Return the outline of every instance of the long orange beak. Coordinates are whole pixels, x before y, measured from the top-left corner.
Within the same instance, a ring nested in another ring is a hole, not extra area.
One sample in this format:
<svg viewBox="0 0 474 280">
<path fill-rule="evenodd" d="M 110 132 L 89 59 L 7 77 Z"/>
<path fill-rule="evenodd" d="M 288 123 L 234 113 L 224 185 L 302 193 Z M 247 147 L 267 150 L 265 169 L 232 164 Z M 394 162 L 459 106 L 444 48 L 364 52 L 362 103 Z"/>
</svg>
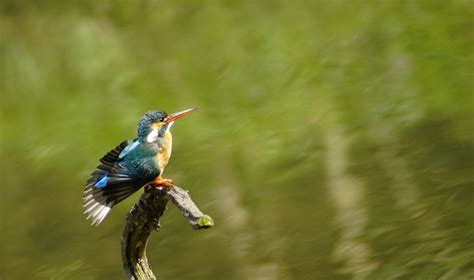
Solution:
<svg viewBox="0 0 474 280">
<path fill-rule="evenodd" d="M 191 108 L 186 110 L 185 110 L 175 113 L 171 114 L 166 117 L 164 121 L 165 123 L 169 123 L 181 118 L 191 113 L 196 110 L 198 109 L 196 108 Z"/>
</svg>

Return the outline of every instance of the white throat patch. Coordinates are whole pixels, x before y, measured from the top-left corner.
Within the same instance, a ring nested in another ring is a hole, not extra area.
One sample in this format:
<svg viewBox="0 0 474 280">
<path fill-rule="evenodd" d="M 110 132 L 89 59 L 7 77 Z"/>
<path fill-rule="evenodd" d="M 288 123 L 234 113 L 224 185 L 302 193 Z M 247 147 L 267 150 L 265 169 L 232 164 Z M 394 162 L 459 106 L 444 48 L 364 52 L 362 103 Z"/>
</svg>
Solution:
<svg viewBox="0 0 474 280">
<path fill-rule="evenodd" d="M 167 130 L 168 132 L 174 123 L 174 121 L 173 121 L 167 124 L 166 132 Z"/>
<path fill-rule="evenodd" d="M 157 129 L 153 129 L 148 135 L 147 137 L 147 141 L 148 143 L 152 143 L 157 139 L 158 135 L 158 131 Z"/>
</svg>

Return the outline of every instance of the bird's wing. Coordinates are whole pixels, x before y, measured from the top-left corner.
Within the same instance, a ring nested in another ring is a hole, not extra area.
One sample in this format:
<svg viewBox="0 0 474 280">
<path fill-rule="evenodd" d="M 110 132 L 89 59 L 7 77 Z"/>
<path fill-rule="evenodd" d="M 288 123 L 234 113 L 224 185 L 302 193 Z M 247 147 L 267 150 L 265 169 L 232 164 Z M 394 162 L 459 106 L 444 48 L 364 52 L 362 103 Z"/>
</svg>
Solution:
<svg viewBox="0 0 474 280">
<path fill-rule="evenodd" d="M 84 206 L 87 219 L 92 218 L 92 224 L 96 225 L 100 224 L 110 211 L 112 207 L 138 190 L 147 182 L 143 179 L 133 175 L 121 162 L 122 157 L 119 156 L 128 148 L 128 151 L 133 150 L 135 141 L 128 140 L 123 142 L 100 159 L 101 164 L 97 166 L 96 170 L 92 173 L 84 189 Z"/>
<path fill-rule="evenodd" d="M 140 142 L 138 141 L 140 140 L 136 139 L 133 141 L 128 141 L 128 142 L 127 146 L 125 146 L 118 156 L 119 159 L 121 159 L 123 158 L 138 146 Z"/>
</svg>

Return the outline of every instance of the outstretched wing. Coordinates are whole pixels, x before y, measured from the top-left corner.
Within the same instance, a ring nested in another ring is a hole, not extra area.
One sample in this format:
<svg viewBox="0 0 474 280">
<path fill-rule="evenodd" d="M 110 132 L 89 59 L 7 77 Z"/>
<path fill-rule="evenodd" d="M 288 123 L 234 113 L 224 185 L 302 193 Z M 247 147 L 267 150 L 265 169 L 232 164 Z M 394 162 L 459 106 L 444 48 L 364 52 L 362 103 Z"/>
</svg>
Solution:
<svg viewBox="0 0 474 280">
<path fill-rule="evenodd" d="M 138 145 L 133 142 L 128 140 L 123 142 L 100 159 L 101 163 L 91 175 L 84 189 L 84 206 L 87 219 L 91 218 L 93 226 L 101 223 L 108 214 L 113 206 L 128 197 L 142 187 L 147 182 L 144 179 L 133 175 L 121 161 L 125 154 L 134 149 Z"/>
</svg>

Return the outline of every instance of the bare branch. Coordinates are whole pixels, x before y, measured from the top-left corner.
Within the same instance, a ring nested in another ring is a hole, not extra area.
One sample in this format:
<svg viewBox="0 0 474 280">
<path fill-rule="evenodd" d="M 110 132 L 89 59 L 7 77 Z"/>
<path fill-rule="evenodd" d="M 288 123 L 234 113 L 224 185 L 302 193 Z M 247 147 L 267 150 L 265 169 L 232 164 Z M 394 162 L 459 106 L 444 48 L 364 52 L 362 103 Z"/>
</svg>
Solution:
<svg viewBox="0 0 474 280">
<path fill-rule="evenodd" d="M 212 218 L 202 213 L 192 200 L 187 191 L 175 186 L 170 189 L 151 186 L 146 186 L 145 192 L 131 210 L 127 216 L 121 242 L 123 266 L 128 278 L 136 280 L 147 279 L 156 279 L 147 260 L 146 253 L 147 240 L 153 230 L 159 231 L 160 227 L 159 219 L 165 212 L 168 201 L 170 200 L 178 207 L 185 218 L 187 219 L 194 229 L 200 229 L 209 228 L 214 225 Z"/>
<path fill-rule="evenodd" d="M 204 215 L 198 208 L 192 200 L 190 196 L 188 191 L 182 189 L 177 187 L 169 189 L 168 194 L 171 200 L 180 210 L 183 216 L 186 217 L 194 229 L 203 229 L 212 227 L 214 224 L 212 218 L 207 215 Z"/>
</svg>

